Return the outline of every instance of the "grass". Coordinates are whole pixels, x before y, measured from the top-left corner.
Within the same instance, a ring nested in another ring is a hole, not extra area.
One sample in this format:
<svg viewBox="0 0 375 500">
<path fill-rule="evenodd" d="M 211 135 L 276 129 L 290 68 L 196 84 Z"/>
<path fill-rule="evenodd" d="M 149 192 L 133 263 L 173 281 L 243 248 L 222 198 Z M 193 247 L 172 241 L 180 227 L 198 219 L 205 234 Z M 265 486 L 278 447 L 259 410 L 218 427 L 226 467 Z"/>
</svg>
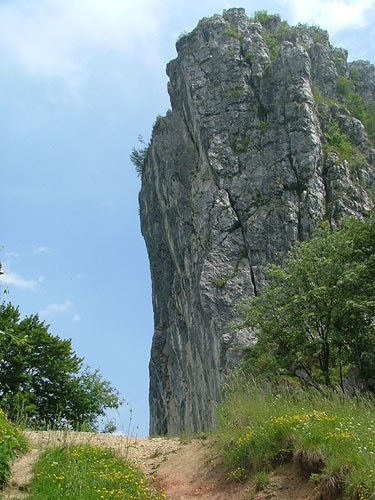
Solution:
<svg viewBox="0 0 375 500">
<path fill-rule="evenodd" d="M 68 443 L 66 433 L 61 433 L 58 446 L 51 443 L 40 454 L 34 467 L 32 480 L 28 486 L 28 500 L 93 500 L 135 499 L 140 500 L 164 500 L 166 497 L 164 493 L 156 491 L 138 468 L 134 466 L 118 451 L 88 442 L 84 444 Z M 6 485 L 14 459 L 28 450 L 29 446 L 20 429 L 10 422 L 2 410 L 0 410 L 0 489 Z"/>
<path fill-rule="evenodd" d="M 342 493 L 348 498 L 359 500 L 369 500 L 375 491 L 375 403 L 373 397 L 357 396 L 349 398 L 335 391 L 302 390 L 299 386 L 280 381 L 277 387 L 266 381 L 259 382 L 239 377 L 233 380 L 218 410 L 218 430 L 215 437 L 229 471 L 228 479 L 242 481 L 253 473 L 257 491 L 268 485 L 271 471 L 280 464 L 293 460 L 299 466 L 301 474 L 315 482 L 320 482 L 333 498 Z M 163 500 L 166 496 L 149 485 L 141 472 L 115 450 L 88 443 L 84 444 L 70 443 L 63 439 L 58 446 L 50 446 L 40 454 L 29 489 L 28 500 L 110 500 L 114 499 Z M 4 413 L 0 411 L 1 447 L 1 469 L 3 485 L 9 474 L 11 464 L 15 457 L 27 449 L 27 444 L 20 431 L 8 421 Z"/>
<path fill-rule="evenodd" d="M 48 448 L 41 454 L 35 467 L 34 476 L 30 485 L 30 493 L 29 500 L 62 500 L 66 499 L 85 500 L 110 500 L 114 499 L 161 500 L 166 498 L 164 494 L 156 491 L 148 485 L 143 474 L 129 462 L 112 450 L 87 444 L 71 445 Z"/>
<path fill-rule="evenodd" d="M 26 440 L 18 428 L 11 423 L 7 418 L 4 412 L 0 408 L 0 487 L 4 486 L 10 473 L 12 463 L 16 457 L 24 452 L 29 448 Z"/>
<path fill-rule="evenodd" d="M 298 388 L 280 387 L 276 389 L 265 383 L 260 385 L 250 380 L 245 386 L 243 380 L 239 385 L 235 384 L 229 392 L 219 411 L 219 438 L 225 461 L 229 467 L 231 479 L 244 480 L 250 472 L 269 471 L 279 464 L 294 459 L 301 469 L 301 473 L 315 480 L 319 480 L 336 492 L 343 491 L 348 496 L 362 500 L 368 499 L 375 490 L 375 405 L 373 399 L 362 397 L 349 399 L 339 393 L 312 391 L 304 391 Z"/>
</svg>

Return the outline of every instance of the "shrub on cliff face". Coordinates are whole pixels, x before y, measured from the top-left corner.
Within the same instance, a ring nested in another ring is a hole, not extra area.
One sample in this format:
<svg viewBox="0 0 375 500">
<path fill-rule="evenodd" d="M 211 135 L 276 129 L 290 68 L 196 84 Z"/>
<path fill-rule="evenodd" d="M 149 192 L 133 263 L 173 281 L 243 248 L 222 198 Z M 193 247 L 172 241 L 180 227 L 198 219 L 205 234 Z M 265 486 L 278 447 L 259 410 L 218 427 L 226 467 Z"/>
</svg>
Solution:
<svg viewBox="0 0 375 500">
<path fill-rule="evenodd" d="M 299 243 L 294 246 L 281 266 L 271 265 L 266 267 L 267 284 L 262 297 L 255 298 L 239 306 L 245 318 L 242 326 L 255 328 L 258 338 L 258 344 L 249 350 L 249 367 L 254 362 L 258 367 L 272 359 L 274 371 L 290 375 L 297 375 L 308 383 L 332 385 L 338 380 L 343 388 L 345 369 L 354 365 L 359 378 L 370 383 L 369 388 L 373 389 L 370 380 L 375 368 L 375 224 L 374 216 L 364 220 L 346 219 L 340 228 L 332 231 L 328 225 L 323 225 L 310 241 Z"/>
</svg>

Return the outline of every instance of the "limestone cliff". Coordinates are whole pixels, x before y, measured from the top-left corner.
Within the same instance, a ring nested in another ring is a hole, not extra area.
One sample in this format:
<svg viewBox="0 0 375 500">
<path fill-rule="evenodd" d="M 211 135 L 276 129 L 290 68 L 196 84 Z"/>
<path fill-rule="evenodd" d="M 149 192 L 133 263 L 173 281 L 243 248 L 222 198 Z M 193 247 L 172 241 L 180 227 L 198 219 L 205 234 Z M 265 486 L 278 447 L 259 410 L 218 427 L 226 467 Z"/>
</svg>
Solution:
<svg viewBox="0 0 375 500">
<path fill-rule="evenodd" d="M 238 359 L 238 347 L 253 341 L 251 332 L 233 330 L 228 326 L 235 318 L 234 305 L 246 296 L 256 296 L 262 289 L 262 269 L 267 262 L 279 262 L 294 240 L 307 238 L 320 219 L 327 217 L 333 222 L 346 213 L 358 214 L 371 207 L 374 181 L 375 150 L 369 137 L 374 137 L 375 107 L 375 67 L 364 61 L 348 63 L 346 50 L 331 47 L 326 31 L 303 25 L 291 27 L 276 15 L 250 20 L 243 9 L 230 9 L 223 14 L 201 20 L 194 31 L 181 37 L 176 44 L 178 57 L 167 65 L 172 110 L 156 121 L 143 167 L 140 200 L 141 225 L 150 260 L 155 325 L 150 364 L 150 434 L 174 434 L 197 431 L 214 426 L 214 408 L 220 397 L 224 377 Z"/>
</svg>

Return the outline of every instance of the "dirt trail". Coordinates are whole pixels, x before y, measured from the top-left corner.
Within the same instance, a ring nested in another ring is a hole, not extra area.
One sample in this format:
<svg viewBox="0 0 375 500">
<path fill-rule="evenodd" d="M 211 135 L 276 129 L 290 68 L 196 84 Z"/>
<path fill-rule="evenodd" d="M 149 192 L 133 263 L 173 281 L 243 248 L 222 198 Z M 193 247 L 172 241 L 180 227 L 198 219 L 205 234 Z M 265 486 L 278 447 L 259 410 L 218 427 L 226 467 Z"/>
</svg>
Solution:
<svg viewBox="0 0 375 500">
<path fill-rule="evenodd" d="M 227 474 L 214 449 L 207 441 L 199 440 L 183 441 L 177 438 L 133 438 L 125 436 L 87 433 L 41 432 L 25 432 L 33 449 L 14 463 L 12 476 L 3 497 L 8 500 L 27 499 L 27 489 L 39 451 L 47 446 L 69 443 L 86 443 L 109 447 L 126 457 L 142 469 L 146 476 L 153 480 L 154 484 L 165 491 L 169 500 L 186 500 L 198 498 L 202 500 L 281 500 L 318 500 L 321 496 L 321 489 L 312 482 L 302 479 L 291 464 L 282 466 L 271 475 L 269 482 L 262 491 L 256 491 L 254 480 L 243 483 L 227 481 Z"/>
</svg>

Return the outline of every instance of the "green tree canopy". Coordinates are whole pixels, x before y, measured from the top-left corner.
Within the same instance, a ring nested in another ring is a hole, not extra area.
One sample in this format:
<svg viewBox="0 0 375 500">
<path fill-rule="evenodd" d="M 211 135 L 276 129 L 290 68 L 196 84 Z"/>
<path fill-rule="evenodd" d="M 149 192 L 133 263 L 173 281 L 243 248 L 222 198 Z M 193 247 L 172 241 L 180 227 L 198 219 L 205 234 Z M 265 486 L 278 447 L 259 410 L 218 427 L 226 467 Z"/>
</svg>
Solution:
<svg viewBox="0 0 375 500">
<path fill-rule="evenodd" d="M 83 358 L 78 357 L 72 349 L 71 340 L 62 339 L 49 333 L 49 326 L 39 319 L 37 314 L 21 319 L 19 309 L 10 304 L 2 303 L 0 307 L 0 405 L 11 419 L 26 418 L 32 420 L 36 426 L 43 427 L 49 425 L 59 426 L 63 424 L 75 429 L 84 424 L 94 431 L 98 417 L 105 415 L 106 409 L 117 409 L 121 404 L 118 393 L 107 381 L 103 380 L 98 370 L 93 371 L 88 367 L 83 365 Z"/>
<path fill-rule="evenodd" d="M 243 326 L 255 328 L 258 339 L 257 345 L 250 349 L 245 363 L 249 368 L 253 363 L 261 370 L 271 370 L 290 375 L 298 375 L 310 383 L 331 385 L 338 379 L 343 385 L 343 369 L 355 366 L 359 378 L 370 383 L 375 367 L 375 222 L 373 216 L 363 220 L 352 218 L 345 219 L 340 227 L 333 231 L 326 223 L 315 232 L 311 240 L 299 243 L 294 246 L 281 266 L 271 265 L 266 267 L 267 284 L 262 296 L 243 303 L 239 308 L 244 318 Z"/>
</svg>

